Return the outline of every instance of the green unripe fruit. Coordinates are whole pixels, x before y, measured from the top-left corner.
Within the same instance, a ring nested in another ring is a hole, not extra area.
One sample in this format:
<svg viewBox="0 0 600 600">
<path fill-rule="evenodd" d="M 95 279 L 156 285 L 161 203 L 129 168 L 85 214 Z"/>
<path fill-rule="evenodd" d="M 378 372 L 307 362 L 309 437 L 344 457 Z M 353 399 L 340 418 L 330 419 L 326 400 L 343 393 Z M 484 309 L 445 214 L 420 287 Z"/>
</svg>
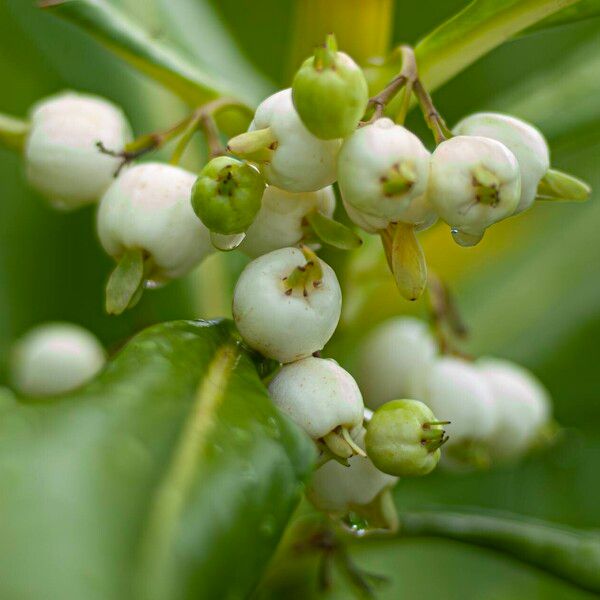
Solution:
<svg viewBox="0 0 600 600">
<path fill-rule="evenodd" d="M 223 156 L 212 159 L 202 170 L 192 189 L 191 200 L 192 206 L 195 213 L 210 231 L 227 235 L 245 232 L 252 223 L 261 205 L 261 201 L 265 186 L 264 178 L 255 168 L 248 164 L 229 157 Z"/>
<path fill-rule="evenodd" d="M 295 76 L 292 87 L 294 105 L 304 124 L 311 133 L 321 139 L 333 139 L 345 137 L 355 130 L 366 109 L 368 100 L 368 86 L 361 68 L 345 53 L 336 51 L 335 44 L 330 38 L 327 45 L 316 48 L 314 56 L 305 60 Z"/>
<path fill-rule="evenodd" d="M 427 475 L 436 467 L 441 455 L 440 448 L 447 438 L 442 427 L 444 423 L 437 421 L 431 410 L 424 403 L 414 400 L 393 400 L 383 405 L 374 413 L 368 426 L 365 441 L 367 455 L 379 470 L 392 475 L 403 477 Z"/>
</svg>

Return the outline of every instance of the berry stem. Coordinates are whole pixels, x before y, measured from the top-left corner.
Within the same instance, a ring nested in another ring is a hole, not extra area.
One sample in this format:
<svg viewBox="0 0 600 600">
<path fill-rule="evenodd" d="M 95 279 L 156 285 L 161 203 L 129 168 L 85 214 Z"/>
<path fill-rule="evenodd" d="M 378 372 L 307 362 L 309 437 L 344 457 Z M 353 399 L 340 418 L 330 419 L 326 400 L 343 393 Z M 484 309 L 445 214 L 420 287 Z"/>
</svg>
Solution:
<svg viewBox="0 0 600 600">
<path fill-rule="evenodd" d="M 433 104 L 432 98 L 419 79 L 417 78 L 414 83 L 414 91 L 418 101 L 425 120 L 433 134 L 436 145 L 452 136 L 444 120 Z"/>
<path fill-rule="evenodd" d="M 226 108 L 246 108 L 237 101 L 227 97 L 223 97 L 207 103 L 195 109 L 192 113 L 165 130 L 143 134 L 125 146 L 122 151 L 116 151 L 105 147 L 102 142 L 97 142 L 100 152 L 123 159 L 116 172 L 116 177 L 124 166 L 146 154 L 161 148 L 171 141 L 181 136 L 180 140 L 174 151 L 170 160 L 171 164 L 177 164 L 198 128 L 202 128 L 205 134 L 210 156 L 224 154 L 224 149 L 221 144 L 215 117 L 220 111 Z M 212 154 L 216 151 L 220 154 Z"/>
<path fill-rule="evenodd" d="M 400 47 L 400 51 L 402 60 L 402 67 L 400 73 L 378 94 L 369 99 L 367 107 L 374 107 L 374 113 L 367 123 L 371 123 L 383 116 L 384 111 L 386 106 L 407 83 L 411 81 L 411 88 L 417 76 L 417 70 L 414 52 L 410 46 L 405 45 Z"/>
</svg>

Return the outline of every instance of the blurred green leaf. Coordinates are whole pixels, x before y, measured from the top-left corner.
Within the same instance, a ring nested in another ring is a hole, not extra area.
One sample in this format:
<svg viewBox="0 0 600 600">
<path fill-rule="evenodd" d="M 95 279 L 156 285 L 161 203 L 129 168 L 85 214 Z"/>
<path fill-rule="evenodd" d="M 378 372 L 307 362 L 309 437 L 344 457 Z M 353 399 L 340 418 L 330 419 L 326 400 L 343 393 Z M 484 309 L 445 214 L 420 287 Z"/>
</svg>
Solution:
<svg viewBox="0 0 600 600">
<path fill-rule="evenodd" d="M 525 30 L 523 34 L 527 34 L 549 28 L 577 22 L 592 18 L 596 18 L 600 16 L 600 0 L 579 0 L 575 5 L 567 7 L 546 18 Z"/>
<path fill-rule="evenodd" d="M 244 102 L 245 96 L 244 88 L 233 91 L 231 86 L 202 71 L 187 61 L 175 50 L 164 45 L 105 0 L 49 0 L 41 2 L 42 6 L 82 28 L 106 47 L 137 69 L 165 86 L 191 105 L 200 105 L 219 96 L 228 96 L 237 97 Z"/>
<path fill-rule="evenodd" d="M 460 12 L 441 25 L 417 44 L 415 50 L 419 66 L 420 74 L 426 86 L 431 90 L 436 89 L 475 61 L 519 32 L 571 4 L 575 4 L 579 0 L 475 0 Z"/>
<path fill-rule="evenodd" d="M 6 409 L 0 421 L 0 590 L 1 598 L 80 600 L 202 598 L 246 597 L 256 584 L 299 498 L 301 483 L 311 469 L 315 451 L 310 439 L 276 412 L 250 358 L 231 337 L 231 322 L 177 322 L 161 324 L 142 332 L 124 348 L 99 377 L 80 391 Z"/>
</svg>

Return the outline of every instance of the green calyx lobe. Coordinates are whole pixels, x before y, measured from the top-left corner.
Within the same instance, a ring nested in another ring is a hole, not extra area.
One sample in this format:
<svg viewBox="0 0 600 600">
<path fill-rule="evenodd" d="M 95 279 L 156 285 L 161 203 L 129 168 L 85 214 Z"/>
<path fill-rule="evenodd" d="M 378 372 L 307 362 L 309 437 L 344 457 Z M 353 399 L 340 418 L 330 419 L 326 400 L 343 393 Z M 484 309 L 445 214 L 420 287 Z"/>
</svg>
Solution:
<svg viewBox="0 0 600 600">
<path fill-rule="evenodd" d="M 403 477 L 426 475 L 434 469 L 441 457 L 440 448 L 448 439 L 442 426 L 448 422 L 438 421 L 426 405 L 416 400 L 394 400 L 383 405 L 374 414 L 368 426 L 365 441 L 367 454 L 377 468 L 388 474 Z"/>
<path fill-rule="evenodd" d="M 338 52 L 332 35 L 325 45 L 316 48 L 314 56 L 306 59 L 294 77 L 292 87 L 293 101 L 296 109 L 304 124 L 311 133 L 321 139 L 333 139 L 345 137 L 355 130 L 366 109 L 368 98 L 368 86 L 362 70 L 348 55 Z"/>
<path fill-rule="evenodd" d="M 211 160 L 202 170 L 193 187 L 191 199 L 193 210 L 210 231 L 226 235 L 242 233 L 251 225 L 260 207 L 265 185 L 262 175 L 255 169 L 248 164 L 229 157 L 223 156 Z"/>
</svg>

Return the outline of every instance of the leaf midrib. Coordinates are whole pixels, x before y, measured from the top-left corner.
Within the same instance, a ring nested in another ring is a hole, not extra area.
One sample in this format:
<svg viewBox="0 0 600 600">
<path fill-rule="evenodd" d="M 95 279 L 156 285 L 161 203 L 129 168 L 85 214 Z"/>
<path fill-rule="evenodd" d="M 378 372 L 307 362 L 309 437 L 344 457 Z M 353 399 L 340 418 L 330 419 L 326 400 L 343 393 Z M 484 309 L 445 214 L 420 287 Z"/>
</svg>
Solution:
<svg viewBox="0 0 600 600">
<path fill-rule="evenodd" d="M 140 553 L 135 575 L 134 586 L 137 598 L 165 598 L 170 596 L 171 576 L 169 572 L 169 558 L 190 490 L 195 480 L 197 467 L 206 447 L 206 442 L 215 423 L 215 416 L 223 400 L 232 371 L 235 367 L 240 353 L 238 347 L 228 343 L 218 348 L 207 369 L 206 374 L 196 393 L 192 406 L 178 440 L 176 441 L 173 456 L 152 500 L 140 546 Z"/>
</svg>

